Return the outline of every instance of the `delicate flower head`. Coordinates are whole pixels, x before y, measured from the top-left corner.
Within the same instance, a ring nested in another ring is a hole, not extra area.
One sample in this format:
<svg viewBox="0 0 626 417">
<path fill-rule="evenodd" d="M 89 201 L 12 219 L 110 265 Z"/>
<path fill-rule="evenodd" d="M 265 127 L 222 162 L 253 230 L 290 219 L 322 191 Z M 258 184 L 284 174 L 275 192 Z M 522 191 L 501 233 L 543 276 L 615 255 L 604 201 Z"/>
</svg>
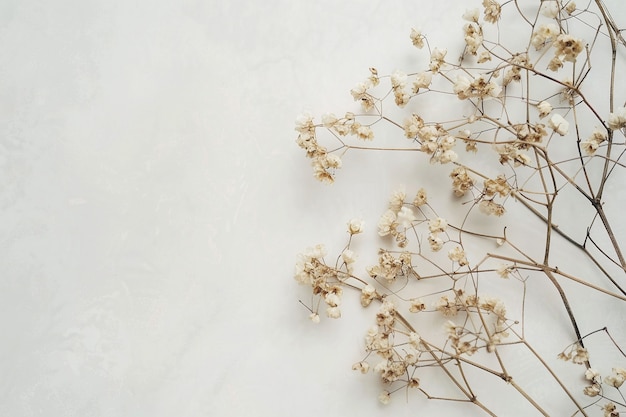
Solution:
<svg viewBox="0 0 626 417">
<path fill-rule="evenodd" d="M 594 397 L 600 394 L 601 392 L 601 388 L 599 384 L 594 383 L 594 384 L 587 386 L 583 389 L 583 393 L 588 396 L 590 397 Z"/>
<path fill-rule="evenodd" d="M 348 225 L 348 232 L 352 235 L 359 234 L 363 232 L 364 228 L 364 221 L 361 219 L 354 218 L 349 221 L 347 225 Z"/>
<path fill-rule="evenodd" d="M 326 311 L 326 315 L 330 318 L 335 319 L 337 319 L 341 317 L 341 312 L 339 308 L 337 307 L 333 307 L 329 306 Z"/>
<path fill-rule="evenodd" d="M 563 136 L 567 134 L 569 127 L 569 123 L 559 114 L 555 114 L 549 119 L 548 126 L 561 136 Z"/>
<path fill-rule="evenodd" d="M 417 298 L 416 299 L 412 299 L 410 300 L 411 304 L 409 310 L 410 312 L 415 313 L 420 312 L 425 310 L 426 308 L 425 302 L 421 299 Z"/>
<path fill-rule="evenodd" d="M 424 37 L 421 33 L 421 31 L 414 29 L 411 30 L 410 38 L 414 46 L 418 48 L 419 49 L 423 48 L 424 44 Z"/>
<path fill-rule="evenodd" d="M 539 26 L 536 31 L 532 33 L 531 41 L 532 45 L 538 50 L 542 49 L 545 46 L 556 39 L 560 32 L 559 27 L 554 23 L 550 23 Z"/>
<path fill-rule="evenodd" d="M 422 188 L 420 188 L 417 193 L 413 201 L 413 205 L 417 207 L 420 207 L 426 204 L 427 204 L 427 195 L 426 191 Z"/>
<path fill-rule="evenodd" d="M 482 4 L 484 7 L 485 21 L 492 23 L 496 23 L 500 19 L 501 9 L 501 5 L 497 1 L 493 0 L 483 0 Z"/>
<path fill-rule="evenodd" d="M 442 239 L 436 234 L 434 233 L 430 233 L 428 237 L 429 246 L 433 252 L 436 252 L 442 249 L 444 243 Z"/>
<path fill-rule="evenodd" d="M 585 378 L 590 381 L 594 381 L 595 379 L 600 377 L 600 373 L 596 370 L 592 368 L 590 368 L 585 371 Z"/>
<path fill-rule="evenodd" d="M 378 232 L 379 236 L 386 236 L 390 234 L 395 227 L 396 223 L 396 213 L 392 210 L 387 210 L 381 217 L 378 224 Z"/>
<path fill-rule="evenodd" d="M 313 323 L 318 324 L 320 321 L 320 317 L 318 313 L 311 313 L 309 316 L 309 318 Z"/>
<path fill-rule="evenodd" d="M 469 23 L 464 26 L 464 37 L 466 44 L 467 48 L 467 52 L 476 56 L 478 48 L 482 45 L 483 39 L 483 35 L 482 30 L 478 24 L 474 23 Z"/>
<path fill-rule="evenodd" d="M 478 8 L 473 8 L 475 9 L 470 9 L 465 12 L 462 16 L 463 19 L 470 22 L 478 22 L 480 14 L 480 12 Z"/>
<path fill-rule="evenodd" d="M 391 394 L 387 391 L 385 390 L 380 393 L 378 398 L 381 403 L 385 405 L 389 404 L 389 403 L 391 399 Z"/>
<path fill-rule="evenodd" d="M 396 190 L 394 191 L 390 197 L 389 202 L 389 209 L 390 209 L 397 213 L 403 205 L 406 198 L 405 186 L 401 186 Z"/>
<path fill-rule="evenodd" d="M 424 88 L 428 88 L 430 85 L 432 81 L 432 73 L 428 72 L 420 72 L 416 77 L 414 82 L 413 85 L 413 93 L 416 94 L 418 93 L 419 89 Z"/>
<path fill-rule="evenodd" d="M 555 56 L 558 56 L 561 60 L 568 61 L 575 61 L 577 56 L 584 50 L 584 46 L 582 40 L 575 38 L 571 35 L 562 33 L 558 35 L 554 44 L 555 52 Z"/>
<path fill-rule="evenodd" d="M 440 217 L 438 217 L 429 221 L 429 230 L 432 234 L 433 233 L 445 232 L 446 228 L 447 228 L 448 224 L 446 220 Z"/>
<path fill-rule="evenodd" d="M 612 368 L 612 374 L 604 379 L 604 382 L 609 385 L 616 388 L 620 388 L 626 380 L 626 369 L 622 368 Z"/>
<path fill-rule="evenodd" d="M 551 18 L 555 18 L 559 13 L 559 5 L 557 1 L 555 0 L 549 0 L 547 1 L 543 1 L 540 9 L 540 13 L 546 17 Z"/>
<path fill-rule="evenodd" d="M 431 54 L 430 69 L 433 73 L 437 73 L 442 67 L 445 63 L 445 57 L 447 53 L 447 49 L 434 48 Z"/>
<path fill-rule="evenodd" d="M 461 247 L 457 246 L 448 252 L 448 258 L 453 261 L 458 262 L 460 266 L 464 266 L 468 264 L 468 262 L 464 251 Z"/>
<path fill-rule="evenodd" d="M 353 370 L 357 370 L 361 372 L 362 374 L 366 374 L 369 371 L 370 367 L 369 363 L 368 363 L 364 361 L 360 361 L 362 362 L 355 363 L 352 367 Z"/>
<path fill-rule="evenodd" d="M 609 113 L 608 124 L 609 128 L 613 130 L 617 130 L 626 127 L 626 107 L 618 107 L 614 113 Z"/>
<path fill-rule="evenodd" d="M 539 117 L 542 118 L 546 117 L 552 110 L 552 108 L 551 104 L 546 101 L 541 101 L 541 102 L 537 104 L 537 108 L 539 111 Z"/>
<path fill-rule="evenodd" d="M 565 7 L 565 11 L 569 14 L 572 15 L 576 9 L 576 3 L 573 1 L 569 1 Z"/>
<path fill-rule="evenodd" d="M 415 220 L 417 220 L 411 208 L 406 206 L 403 206 L 400 210 L 397 215 L 397 222 L 406 228 L 409 228 Z"/>
</svg>

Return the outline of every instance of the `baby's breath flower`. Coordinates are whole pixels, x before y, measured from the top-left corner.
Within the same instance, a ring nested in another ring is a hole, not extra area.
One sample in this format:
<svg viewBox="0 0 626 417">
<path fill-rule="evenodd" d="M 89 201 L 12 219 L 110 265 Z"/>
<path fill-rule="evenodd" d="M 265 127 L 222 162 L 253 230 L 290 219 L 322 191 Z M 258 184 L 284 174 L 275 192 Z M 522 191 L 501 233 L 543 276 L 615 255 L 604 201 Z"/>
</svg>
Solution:
<svg viewBox="0 0 626 417">
<path fill-rule="evenodd" d="M 582 346 L 577 345 L 573 353 L 575 354 L 572 357 L 572 362 L 578 364 L 583 364 L 589 360 L 587 349 L 582 347 Z"/>
<path fill-rule="evenodd" d="M 363 232 L 364 228 L 364 221 L 361 219 L 354 218 L 349 221 L 347 225 L 348 225 L 348 232 L 352 235 L 359 234 Z"/>
<path fill-rule="evenodd" d="M 436 310 L 440 311 L 444 316 L 448 317 L 455 316 L 458 312 L 457 306 L 455 302 L 451 302 L 448 296 L 444 295 L 436 302 L 434 306 Z M 449 335 L 456 334 L 457 326 L 452 322 L 448 320 L 445 325 L 445 327 Z"/>
<path fill-rule="evenodd" d="M 469 175 L 465 169 L 461 167 L 457 167 L 451 173 L 449 177 L 453 179 L 453 190 L 456 196 L 458 197 L 462 196 L 469 190 L 474 186 L 474 181 Z"/>
<path fill-rule="evenodd" d="M 546 17 L 550 18 L 554 18 L 558 15 L 559 11 L 559 4 L 554 0 L 543 1 L 540 9 L 540 13 Z"/>
<path fill-rule="evenodd" d="M 391 82 L 392 88 L 402 88 L 406 86 L 407 76 L 408 75 L 404 72 L 399 70 L 396 70 L 392 73 L 391 78 Z"/>
<path fill-rule="evenodd" d="M 605 383 L 611 386 L 619 389 L 626 380 L 626 369 L 622 368 L 612 368 L 613 373 L 609 376 L 607 376 L 604 380 Z"/>
<path fill-rule="evenodd" d="M 537 104 L 537 108 L 539 111 L 539 117 L 542 118 L 546 117 L 552 110 L 552 108 L 551 104 L 546 101 L 541 101 L 541 102 Z"/>
<path fill-rule="evenodd" d="M 424 88 L 428 88 L 430 85 L 432 81 L 432 74 L 429 72 L 419 72 L 421 73 L 417 74 L 416 78 L 413 84 L 413 93 L 416 94 L 418 93 L 419 89 Z"/>
<path fill-rule="evenodd" d="M 478 22 L 480 14 L 480 12 L 478 8 L 473 8 L 475 9 L 468 9 L 462 16 L 463 19 L 470 22 Z"/>
<path fill-rule="evenodd" d="M 369 126 L 361 126 L 356 130 L 356 134 L 359 139 L 366 140 L 373 140 L 374 136 L 374 134 L 372 130 Z"/>
<path fill-rule="evenodd" d="M 555 72 L 559 70 L 559 69 L 563 67 L 563 63 L 560 57 L 558 56 L 554 56 L 550 61 L 548 64 L 548 69 Z"/>
<path fill-rule="evenodd" d="M 396 213 L 392 210 L 387 210 L 381 217 L 378 224 L 378 232 L 379 236 L 386 236 L 390 234 L 395 227 L 396 223 Z"/>
<path fill-rule="evenodd" d="M 445 57 L 447 53 L 447 49 L 434 48 L 431 54 L 430 64 L 429 69 L 434 73 L 440 72 L 439 71 L 445 63 Z"/>
<path fill-rule="evenodd" d="M 426 204 L 427 204 L 427 195 L 426 191 L 422 188 L 420 188 L 417 193 L 413 201 L 413 205 L 417 207 L 420 207 Z"/>
<path fill-rule="evenodd" d="M 311 313 L 309 316 L 309 318 L 313 323 L 318 324 L 320 321 L 320 317 L 318 313 Z"/>
<path fill-rule="evenodd" d="M 617 130 L 626 127 L 626 107 L 620 107 L 613 113 L 609 113 L 608 124 L 609 128 L 613 130 Z"/>
<path fill-rule="evenodd" d="M 595 141 L 589 140 L 585 141 L 581 141 L 581 147 L 585 152 L 585 153 L 589 155 L 593 155 L 599 147 L 599 143 Z"/>
<path fill-rule="evenodd" d="M 400 186 L 397 190 L 394 191 L 390 197 L 389 202 L 389 209 L 390 209 L 397 213 L 403 205 L 406 198 L 406 192 L 404 186 Z"/>
<path fill-rule="evenodd" d="M 559 27 L 554 23 L 550 23 L 542 25 L 532 34 L 531 41 L 532 45 L 538 50 L 542 49 L 546 45 L 556 39 L 560 32 Z"/>
<path fill-rule="evenodd" d="M 354 364 L 352 367 L 353 370 L 357 370 L 361 372 L 362 374 L 366 374 L 369 371 L 370 367 L 369 363 L 365 362 L 366 361 L 362 361 Z"/>
<path fill-rule="evenodd" d="M 590 397 L 594 397 L 600 394 L 601 390 L 601 388 L 599 384 L 594 383 L 594 384 L 587 386 L 583 389 L 583 393 L 588 396 Z"/>
<path fill-rule="evenodd" d="M 485 17 L 484 16 L 485 21 L 492 23 L 496 23 L 500 19 L 501 9 L 501 5 L 497 1 L 493 0 L 483 0 L 484 11 Z"/>
<path fill-rule="evenodd" d="M 407 207 L 408 206 L 403 206 L 400 210 L 397 215 L 397 222 L 406 228 L 410 227 L 413 221 L 417 220 L 411 208 Z"/>
<path fill-rule="evenodd" d="M 563 136 L 567 134 L 569 127 L 569 123 L 559 114 L 555 114 L 549 119 L 548 126 L 561 136 Z"/>
<path fill-rule="evenodd" d="M 458 262 L 460 266 L 464 266 L 468 264 L 464 250 L 460 247 L 455 247 L 455 248 L 448 252 L 448 258 L 453 261 Z"/>
<path fill-rule="evenodd" d="M 329 306 L 326 311 L 326 315 L 330 318 L 335 319 L 337 319 L 341 317 L 341 312 L 339 308 L 337 307 L 331 307 Z"/>
<path fill-rule="evenodd" d="M 411 313 L 415 313 L 423 311 L 426 309 L 426 305 L 422 299 L 416 298 L 417 299 L 412 299 L 410 300 L 411 304 L 409 310 Z"/>
<path fill-rule="evenodd" d="M 476 56 L 478 48 L 482 45 L 483 39 L 482 29 L 475 23 L 469 23 L 464 26 L 464 37 L 467 47 L 467 52 Z"/>
<path fill-rule="evenodd" d="M 478 56 L 477 62 L 480 63 L 484 63 L 492 60 L 490 51 L 484 50 Z"/>
<path fill-rule="evenodd" d="M 499 217 L 503 215 L 505 212 L 504 206 L 496 203 L 492 200 L 482 200 L 479 205 L 480 211 L 488 215 L 492 214 Z"/>
<path fill-rule="evenodd" d="M 421 341 L 421 337 L 415 332 L 410 332 L 409 335 L 409 342 L 412 347 L 416 349 L 419 349 Z"/>
<path fill-rule="evenodd" d="M 328 306 L 333 307 L 338 307 L 341 303 L 341 299 L 337 294 L 333 293 L 327 293 L 324 298 L 324 300 Z"/>
<path fill-rule="evenodd" d="M 576 9 L 576 3 L 573 1 L 569 1 L 565 7 L 565 11 L 569 14 L 571 15 Z"/>
<path fill-rule="evenodd" d="M 509 196 L 511 190 L 506 179 L 503 175 L 499 175 L 495 180 L 491 179 L 486 179 L 484 182 L 484 188 L 483 193 L 488 197 L 492 197 L 497 194 L 501 197 Z"/>
<path fill-rule="evenodd" d="M 590 368 L 585 371 L 585 378 L 590 381 L 594 381 L 595 379 L 600 377 L 600 373 L 596 370 L 592 368 Z"/>
<path fill-rule="evenodd" d="M 446 232 L 445 231 L 448 225 L 446 220 L 440 217 L 438 217 L 429 221 L 429 231 L 432 233 Z"/>
<path fill-rule="evenodd" d="M 414 29 L 411 30 L 410 38 L 414 46 L 418 48 L 419 49 L 423 48 L 424 44 L 424 37 L 421 33 L 421 31 Z"/>
<path fill-rule="evenodd" d="M 315 126 L 313 122 L 313 118 L 311 114 L 306 112 L 299 115 L 296 120 L 296 125 L 295 130 L 299 132 L 304 133 L 309 132 L 315 129 Z"/>
<path fill-rule="evenodd" d="M 428 237 L 428 241 L 431 249 L 434 253 L 442 249 L 443 245 L 443 240 L 437 235 L 438 234 L 430 233 Z"/>
<path fill-rule="evenodd" d="M 337 117 L 332 113 L 326 113 L 322 115 L 321 119 L 324 126 L 325 127 L 329 128 L 335 125 L 338 121 Z"/>
<path fill-rule="evenodd" d="M 557 56 L 562 60 L 573 62 L 576 58 L 580 52 L 582 52 L 584 48 L 582 40 L 575 38 L 571 35 L 562 33 L 558 35 L 554 43 L 555 51 L 555 56 Z"/>
<path fill-rule="evenodd" d="M 363 287 L 363 288 L 361 292 L 361 304 L 364 308 L 370 305 L 372 301 L 376 298 L 377 294 L 375 289 L 372 285 L 368 284 Z"/>
<path fill-rule="evenodd" d="M 513 271 L 514 271 L 514 267 L 513 265 L 501 264 L 496 270 L 496 271 L 501 278 L 509 278 L 509 274 Z"/>
<path fill-rule="evenodd" d="M 391 395 L 388 391 L 384 390 L 385 391 L 382 391 L 378 397 L 378 398 L 381 403 L 385 405 L 389 404 L 391 398 L 390 394 Z"/>
<path fill-rule="evenodd" d="M 604 417 L 619 417 L 619 413 L 615 404 L 611 402 L 609 402 L 603 406 L 602 409 Z"/>
<path fill-rule="evenodd" d="M 357 85 L 350 90 L 350 92 L 353 97 L 355 101 L 360 101 L 362 106 L 363 110 L 368 111 L 374 107 L 374 100 L 372 96 L 368 92 L 369 88 L 373 87 L 373 83 L 369 78 L 366 81 L 358 83 Z"/>
</svg>

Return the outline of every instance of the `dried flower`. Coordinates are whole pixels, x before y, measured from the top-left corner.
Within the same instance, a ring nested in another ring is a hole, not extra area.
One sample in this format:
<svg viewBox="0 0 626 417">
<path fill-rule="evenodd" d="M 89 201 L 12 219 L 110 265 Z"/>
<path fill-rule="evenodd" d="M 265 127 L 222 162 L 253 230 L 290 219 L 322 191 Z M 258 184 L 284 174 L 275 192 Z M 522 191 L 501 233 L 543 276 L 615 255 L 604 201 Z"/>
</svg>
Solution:
<svg viewBox="0 0 626 417">
<path fill-rule="evenodd" d="M 362 374 L 366 374 L 369 370 L 370 366 L 369 363 L 368 363 L 364 361 L 360 361 L 362 362 L 355 363 L 352 367 L 353 370 L 357 370 L 361 372 Z"/>
<path fill-rule="evenodd" d="M 397 215 L 397 222 L 406 228 L 410 227 L 413 221 L 417 220 L 411 208 L 404 206 L 400 209 L 400 210 Z"/>
<path fill-rule="evenodd" d="M 422 188 L 420 188 L 417 193 L 413 201 L 413 205 L 417 207 L 420 207 L 426 204 L 427 204 L 427 195 L 426 191 Z"/>
<path fill-rule="evenodd" d="M 501 6 L 497 1 L 493 0 L 483 0 L 482 4 L 484 7 L 485 21 L 492 23 L 496 23 L 500 18 L 501 10 Z"/>
<path fill-rule="evenodd" d="M 620 388 L 626 380 L 626 369 L 622 368 L 612 368 L 612 374 L 604 379 L 604 382 L 609 385 L 616 388 Z"/>
<path fill-rule="evenodd" d="M 362 219 L 358 219 L 354 218 L 349 221 L 347 225 L 348 225 L 348 232 L 352 235 L 359 234 L 363 232 L 364 228 L 364 222 Z"/>
<path fill-rule="evenodd" d="M 478 8 L 473 8 L 475 9 L 470 9 L 465 12 L 462 16 L 463 19 L 467 21 L 472 22 L 478 23 L 480 12 Z"/>
<path fill-rule="evenodd" d="M 613 113 L 609 113 L 608 124 L 609 128 L 613 130 L 617 130 L 626 127 L 626 107 L 620 107 Z"/>
<path fill-rule="evenodd" d="M 389 404 L 391 397 L 389 392 L 385 390 L 381 392 L 378 398 L 381 403 L 385 405 Z"/>
<path fill-rule="evenodd" d="M 540 101 L 542 102 L 538 103 L 537 107 L 539 111 L 539 117 L 542 118 L 546 117 L 552 110 L 552 106 L 548 102 L 544 101 Z"/>
<path fill-rule="evenodd" d="M 601 388 L 599 384 L 594 383 L 594 384 L 585 387 L 583 391 L 584 394 L 590 397 L 594 397 L 600 394 L 601 392 Z"/>
<path fill-rule="evenodd" d="M 548 123 L 548 126 L 561 136 L 563 136 L 567 134 L 569 128 L 569 124 L 562 116 L 558 114 L 554 114 L 550 119 Z"/>
<path fill-rule="evenodd" d="M 549 18 L 554 18 L 558 16 L 559 10 L 559 5 L 557 1 L 555 0 L 546 0 L 548 1 L 543 1 L 540 10 L 541 14 Z"/>
<path fill-rule="evenodd" d="M 424 37 L 421 33 L 421 31 L 414 29 L 411 30 L 410 38 L 414 46 L 418 48 L 418 49 L 422 49 L 424 45 Z"/>
</svg>

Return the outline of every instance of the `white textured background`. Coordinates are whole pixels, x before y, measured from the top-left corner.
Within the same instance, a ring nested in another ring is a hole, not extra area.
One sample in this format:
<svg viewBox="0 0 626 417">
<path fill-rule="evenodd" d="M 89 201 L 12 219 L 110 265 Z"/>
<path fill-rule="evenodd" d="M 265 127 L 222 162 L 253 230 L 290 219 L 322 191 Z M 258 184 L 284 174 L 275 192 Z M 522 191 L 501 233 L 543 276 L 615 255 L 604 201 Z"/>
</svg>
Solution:
<svg viewBox="0 0 626 417">
<path fill-rule="evenodd" d="M 383 162 L 371 169 L 347 168 L 346 176 L 362 180 L 328 187 L 313 181 L 308 163 L 294 142 L 293 121 L 300 112 L 340 111 L 352 105 L 348 90 L 374 66 L 383 74 L 416 63 L 408 36 L 411 27 L 421 27 L 436 47 L 460 39 L 463 10 L 480 5 L 478 1 L 307 1 L 95 0 L 69 1 L 3 0 L 0 4 L 0 333 L 0 416 L 307 416 L 390 415 L 461 415 L 434 410 L 442 403 L 425 403 L 419 399 L 395 401 L 390 410 L 378 405 L 375 379 L 354 374 L 349 366 L 362 355 L 362 332 L 346 321 L 311 326 L 296 299 L 304 295 L 291 278 L 296 252 L 314 243 L 344 239 L 344 221 L 356 215 L 377 216 L 389 192 L 401 180 L 389 178 Z M 462 415 L 480 415 L 474 409 Z"/>
</svg>

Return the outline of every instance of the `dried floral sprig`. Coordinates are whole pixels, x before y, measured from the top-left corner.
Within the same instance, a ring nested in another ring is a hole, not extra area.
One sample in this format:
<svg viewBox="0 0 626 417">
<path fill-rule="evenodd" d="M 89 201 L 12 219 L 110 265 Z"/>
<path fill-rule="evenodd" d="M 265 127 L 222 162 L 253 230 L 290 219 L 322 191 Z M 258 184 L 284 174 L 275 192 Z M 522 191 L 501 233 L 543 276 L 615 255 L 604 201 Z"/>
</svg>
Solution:
<svg viewBox="0 0 626 417">
<path fill-rule="evenodd" d="M 580 331 L 590 325 L 570 301 L 572 295 L 561 283 L 570 282 L 612 301 L 626 312 L 626 263 L 620 240 L 605 209 L 607 183 L 624 175 L 626 117 L 624 89 L 617 74 L 624 62 L 626 42 L 603 2 L 596 0 L 581 8 L 569 0 L 547 0 L 523 8 L 515 1 L 482 0 L 482 8 L 465 11 L 460 39 L 465 49 L 456 63 L 444 48 L 431 48 L 428 37 L 413 28 L 409 37 L 415 48 L 427 50 L 422 69 L 380 76 L 376 69 L 349 91 L 362 110 L 348 113 L 341 117 L 326 113 L 319 121 L 307 113 L 296 120 L 297 142 L 312 162 L 315 178 L 332 184 L 348 151 L 401 149 L 421 154 L 432 164 L 451 166 L 446 176 L 429 179 L 447 185 L 465 212 L 460 218 L 443 216 L 425 188 L 399 189 L 392 194 L 377 223 L 377 237 L 383 239 L 376 262 L 362 276 L 354 270 L 357 257 L 351 246 L 355 235 L 365 235 L 362 220 L 348 221 L 348 244 L 330 263 L 321 244 L 299 255 L 295 278 L 311 288 L 310 319 L 319 322 L 321 308 L 329 318 L 340 318 L 344 291 L 356 293 L 364 309 L 375 303 L 374 323 L 365 336 L 365 357 L 352 366 L 363 374 L 372 369 L 386 386 L 378 400 L 385 405 L 399 389 L 415 390 L 426 397 L 471 403 L 493 416 L 488 397 L 478 400 L 470 368 L 508 383 L 543 416 L 551 414 L 517 382 L 513 366 L 505 361 L 508 350 L 522 348 L 535 358 L 539 370 L 555 381 L 570 402 L 559 413 L 589 416 L 591 404 L 606 416 L 617 415 L 626 402 L 620 390 L 626 378 L 623 365 L 616 364 L 604 378 L 592 365 L 594 352 L 586 343 Z M 561 301 L 564 315 L 550 319 L 557 327 L 565 317 L 575 341 L 557 357 L 584 366 L 584 377 L 576 385 L 560 377 L 550 360 L 541 356 L 525 334 L 546 324 L 526 320 L 527 288 L 529 280 L 547 282 Z M 592 263 L 602 280 L 591 279 L 553 264 L 557 235 L 564 239 L 574 257 L 582 255 Z M 543 238 L 529 248 L 506 232 L 526 225 L 519 218 L 507 219 L 507 208 L 514 202 L 524 207 L 529 221 L 541 220 Z M 576 224 L 557 222 L 563 211 L 562 195 L 589 204 L 593 210 L 584 221 L 582 239 Z M 419 111 L 434 100 L 451 100 L 446 120 L 425 118 Z M 372 146 L 382 125 L 398 128 L 398 145 L 394 148 Z M 509 227 L 496 234 L 483 229 L 482 215 L 500 216 Z M 442 380 L 447 380 L 458 395 L 442 398 L 430 392 Z M 596 71 L 604 58 L 608 73 L 605 91 L 598 91 Z M 528 39 L 507 39 L 502 27 L 516 25 L 515 33 L 528 33 Z M 421 376 L 425 369 L 439 369 L 441 378 L 434 382 Z M 404 118 L 389 114 L 387 101 L 391 101 Z M 624 353 L 607 331 L 618 352 Z M 592 91 L 587 85 L 596 76 Z M 492 242 L 494 250 L 484 250 Z"/>
</svg>

